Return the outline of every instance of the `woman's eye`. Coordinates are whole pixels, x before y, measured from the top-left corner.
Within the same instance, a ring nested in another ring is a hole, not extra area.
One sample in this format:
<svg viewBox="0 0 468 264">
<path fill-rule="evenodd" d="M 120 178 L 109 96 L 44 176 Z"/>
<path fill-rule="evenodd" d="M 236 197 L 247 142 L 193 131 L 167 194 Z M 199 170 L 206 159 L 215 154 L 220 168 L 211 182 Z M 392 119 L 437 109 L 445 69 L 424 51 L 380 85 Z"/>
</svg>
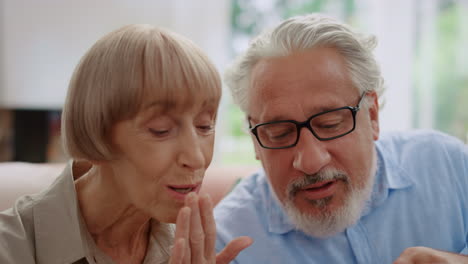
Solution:
<svg viewBox="0 0 468 264">
<path fill-rule="evenodd" d="M 209 133 L 214 131 L 214 126 L 212 125 L 201 125 L 203 126 L 198 126 L 198 130 L 199 128 L 202 132 L 206 133 Z"/>
<path fill-rule="evenodd" d="M 149 131 L 154 135 L 158 137 L 163 137 L 169 135 L 169 133 L 170 131 L 166 129 L 157 129 L 149 128 Z"/>
</svg>

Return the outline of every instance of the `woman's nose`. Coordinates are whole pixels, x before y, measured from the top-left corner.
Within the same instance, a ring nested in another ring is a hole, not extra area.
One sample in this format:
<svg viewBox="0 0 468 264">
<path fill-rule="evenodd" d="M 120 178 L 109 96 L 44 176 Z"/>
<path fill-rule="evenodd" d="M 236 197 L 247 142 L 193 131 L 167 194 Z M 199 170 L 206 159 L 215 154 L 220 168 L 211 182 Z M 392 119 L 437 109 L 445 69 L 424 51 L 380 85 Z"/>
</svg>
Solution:
<svg viewBox="0 0 468 264">
<path fill-rule="evenodd" d="M 204 152 L 203 144 L 205 143 L 202 137 L 195 132 L 191 132 L 184 135 L 180 142 L 181 142 L 181 151 L 179 155 L 179 163 L 184 167 L 188 168 L 192 170 L 196 170 L 205 167 L 205 161 L 206 163 Z"/>
</svg>

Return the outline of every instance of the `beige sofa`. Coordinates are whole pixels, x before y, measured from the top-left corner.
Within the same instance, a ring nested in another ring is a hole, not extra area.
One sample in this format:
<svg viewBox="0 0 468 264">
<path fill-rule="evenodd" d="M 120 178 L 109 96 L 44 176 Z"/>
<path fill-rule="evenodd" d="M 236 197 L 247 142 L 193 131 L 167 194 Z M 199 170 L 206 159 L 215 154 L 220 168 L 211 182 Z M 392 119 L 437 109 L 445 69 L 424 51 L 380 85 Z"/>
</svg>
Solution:
<svg viewBox="0 0 468 264">
<path fill-rule="evenodd" d="M 43 164 L 39 164 L 19 162 L 0 162 L 0 211 L 13 206 L 16 199 L 23 195 L 36 193 L 49 186 L 54 179 L 60 174 L 65 165 L 61 163 L 55 164 L 51 163 Z M 217 166 L 211 166 L 206 173 L 201 192 L 210 194 L 215 204 L 217 203 L 224 197 L 238 180 L 249 175 L 258 170 L 258 167 L 252 166 L 225 167 Z"/>
</svg>

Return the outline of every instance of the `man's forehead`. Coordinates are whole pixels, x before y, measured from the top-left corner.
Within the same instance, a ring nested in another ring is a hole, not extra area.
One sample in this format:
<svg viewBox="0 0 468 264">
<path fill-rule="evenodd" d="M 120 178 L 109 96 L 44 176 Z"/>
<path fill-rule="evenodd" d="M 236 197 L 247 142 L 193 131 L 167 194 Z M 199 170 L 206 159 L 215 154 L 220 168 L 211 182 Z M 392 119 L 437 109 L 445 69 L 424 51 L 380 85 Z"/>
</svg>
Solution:
<svg viewBox="0 0 468 264">
<path fill-rule="evenodd" d="M 282 87 L 277 92 L 287 89 L 292 85 L 302 85 L 332 87 L 337 86 L 348 86 L 350 79 L 346 62 L 340 54 L 335 50 L 331 48 L 315 48 L 315 49 L 280 57 L 269 57 L 259 60 L 252 68 L 249 85 L 259 93 L 271 93 L 271 87 Z"/>
<path fill-rule="evenodd" d="M 306 119 L 310 116 L 318 113 L 349 105 L 341 102 L 335 98 L 330 98 L 330 100 L 324 101 L 319 102 L 315 104 L 311 102 L 312 103 L 306 104 L 302 103 L 292 104 L 293 105 L 285 103 L 283 104 L 259 104 L 259 107 L 253 109 L 249 109 L 249 118 L 254 121 L 262 122 L 266 122 L 282 120 L 292 120 L 301 121 Z"/>
<path fill-rule="evenodd" d="M 306 119 L 310 116 L 321 112 L 330 110 L 345 106 L 354 106 L 359 95 L 354 89 L 350 89 L 349 93 L 340 93 L 328 90 L 315 91 L 313 90 L 306 94 L 299 94 L 294 92 L 286 93 L 282 96 L 270 97 L 269 99 L 265 99 L 265 97 L 251 97 L 252 100 L 249 104 L 247 112 L 250 119 L 255 122 L 266 122 L 282 120 L 292 120 L 301 121 Z"/>
<path fill-rule="evenodd" d="M 295 119 L 302 116 L 307 116 L 324 111 L 348 105 L 353 103 L 353 94 L 358 94 L 347 74 L 344 62 L 334 50 L 329 48 L 325 48 L 321 50 L 313 50 L 299 54 L 295 54 L 285 57 L 266 58 L 259 61 L 252 70 L 251 82 L 248 91 L 248 112 L 252 119 L 261 119 L 260 121 L 268 121 L 290 119 Z"/>
<path fill-rule="evenodd" d="M 286 68 L 284 61 L 290 60 L 289 56 L 287 57 L 276 57 L 264 58 L 257 62 L 252 69 L 250 83 L 251 86 L 258 90 L 262 90 L 269 87 L 273 84 L 277 83 L 280 81 L 288 81 L 292 76 L 291 72 L 294 72 L 294 63 L 289 63 Z"/>
</svg>

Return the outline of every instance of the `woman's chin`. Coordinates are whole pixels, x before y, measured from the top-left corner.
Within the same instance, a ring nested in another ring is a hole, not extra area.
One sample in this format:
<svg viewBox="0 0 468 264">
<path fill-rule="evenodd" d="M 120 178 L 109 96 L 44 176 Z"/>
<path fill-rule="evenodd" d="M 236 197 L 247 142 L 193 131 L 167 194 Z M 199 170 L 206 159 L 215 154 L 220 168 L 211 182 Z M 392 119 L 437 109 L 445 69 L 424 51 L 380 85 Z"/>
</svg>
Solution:
<svg viewBox="0 0 468 264">
<path fill-rule="evenodd" d="M 183 204 L 179 206 L 175 205 L 171 205 L 173 206 L 166 208 L 166 210 L 160 210 L 157 215 L 152 214 L 152 218 L 160 222 L 167 223 L 176 223 L 177 217 L 180 210 L 183 206 Z"/>
</svg>

